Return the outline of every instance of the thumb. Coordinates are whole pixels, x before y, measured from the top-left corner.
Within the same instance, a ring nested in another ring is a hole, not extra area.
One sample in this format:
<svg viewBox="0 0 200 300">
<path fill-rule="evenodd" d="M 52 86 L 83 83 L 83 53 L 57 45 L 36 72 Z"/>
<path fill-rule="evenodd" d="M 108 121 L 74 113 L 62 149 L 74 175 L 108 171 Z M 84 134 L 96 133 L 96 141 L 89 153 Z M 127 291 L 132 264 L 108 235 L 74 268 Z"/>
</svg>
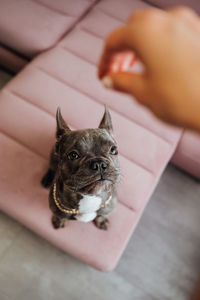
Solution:
<svg viewBox="0 0 200 300">
<path fill-rule="evenodd" d="M 103 85 L 107 88 L 113 89 L 118 91 L 130 94 L 138 99 L 142 99 L 145 92 L 145 81 L 144 76 L 140 74 L 135 74 L 122 72 L 120 73 L 110 73 L 110 74 L 103 77 L 101 81 L 102 81 Z"/>
</svg>

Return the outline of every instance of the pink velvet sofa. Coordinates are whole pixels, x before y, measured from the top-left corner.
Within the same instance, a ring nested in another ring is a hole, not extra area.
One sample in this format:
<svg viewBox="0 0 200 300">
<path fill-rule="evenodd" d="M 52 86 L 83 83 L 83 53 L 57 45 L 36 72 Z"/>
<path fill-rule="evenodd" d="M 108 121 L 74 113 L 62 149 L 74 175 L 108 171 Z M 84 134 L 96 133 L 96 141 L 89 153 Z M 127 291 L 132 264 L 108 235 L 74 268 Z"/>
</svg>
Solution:
<svg viewBox="0 0 200 300">
<path fill-rule="evenodd" d="M 200 178 L 199 136 L 190 132 L 168 126 L 159 121 L 147 110 L 127 96 L 103 89 L 96 76 L 97 63 L 105 37 L 111 30 L 125 22 L 130 13 L 138 9 L 145 9 L 152 6 L 141 0 L 75 0 L 29 0 L 1 0 L 0 5 L 0 65 L 15 72 L 21 70 L 0 92 L 0 189 L 1 193 L 0 202 L 1 210 L 66 252 L 100 270 L 109 271 L 115 267 L 147 204 L 166 166 L 171 159 L 175 164 L 194 175 Z M 87 224 L 71 221 L 67 227 L 56 231 L 51 227 L 51 213 L 48 207 L 48 191 L 41 187 L 40 180 L 47 167 L 49 152 L 55 140 L 55 110 L 59 105 L 65 118 L 72 128 L 81 128 L 96 127 L 100 120 L 104 109 L 104 103 L 108 106 L 112 116 L 116 138 L 119 146 L 121 167 L 123 176 L 118 188 L 119 203 L 116 210 L 111 214 L 109 231 L 98 230 L 91 222 Z"/>
</svg>

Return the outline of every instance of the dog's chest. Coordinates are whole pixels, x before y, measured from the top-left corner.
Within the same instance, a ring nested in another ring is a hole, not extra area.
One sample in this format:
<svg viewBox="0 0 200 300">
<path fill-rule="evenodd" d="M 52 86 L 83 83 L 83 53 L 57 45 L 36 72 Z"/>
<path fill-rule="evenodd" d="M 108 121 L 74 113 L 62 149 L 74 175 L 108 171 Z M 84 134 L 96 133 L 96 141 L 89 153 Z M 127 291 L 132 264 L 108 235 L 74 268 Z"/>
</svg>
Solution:
<svg viewBox="0 0 200 300">
<path fill-rule="evenodd" d="M 93 220 L 94 220 L 97 215 L 97 211 L 98 211 L 100 207 L 102 202 L 102 198 L 98 196 L 92 195 L 84 195 L 82 199 L 80 200 L 78 209 L 81 214 L 76 216 L 75 218 L 80 221 L 85 222 L 89 222 Z"/>
</svg>

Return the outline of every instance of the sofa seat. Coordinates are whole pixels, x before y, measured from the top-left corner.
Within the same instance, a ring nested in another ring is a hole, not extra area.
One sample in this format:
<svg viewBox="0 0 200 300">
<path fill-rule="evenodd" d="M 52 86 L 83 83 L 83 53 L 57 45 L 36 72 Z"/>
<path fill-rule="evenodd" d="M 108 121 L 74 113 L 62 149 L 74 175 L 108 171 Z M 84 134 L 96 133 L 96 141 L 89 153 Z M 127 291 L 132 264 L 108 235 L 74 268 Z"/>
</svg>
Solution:
<svg viewBox="0 0 200 300">
<path fill-rule="evenodd" d="M 90 10 L 97 0 L 55 0 L 57 1 L 51 0 L 1 0 L 0 5 L 0 66 L 6 67 L 13 72 L 17 72 L 24 67 L 24 63 L 26 63 L 36 55 L 52 47 L 86 14 L 88 10 Z"/>
<path fill-rule="evenodd" d="M 140 1 L 123 0 L 124 8 L 121 18 L 121 5 L 119 0 L 115 1 L 117 6 L 113 6 L 113 0 L 105 0 L 98 3 L 55 47 L 39 55 L 22 70 L 18 75 L 14 77 L 0 93 L 0 163 L 2 171 L 0 175 L 0 209 L 58 247 L 86 263 L 100 270 L 109 271 L 115 267 L 141 216 L 143 211 L 161 176 L 163 171 L 173 155 L 182 134 L 182 130 L 167 126 L 158 120 L 149 112 L 129 97 L 105 89 L 96 77 L 98 58 L 102 48 L 103 40 L 110 30 L 121 24 L 130 13 L 129 4 L 132 11 L 147 5 Z M 55 141 L 55 115 L 57 107 L 60 106 L 64 117 L 70 126 L 74 129 L 97 127 L 104 111 L 104 104 L 107 104 L 112 116 L 115 134 L 119 147 L 122 178 L 118 188 L 118 196 L 119 202 L 117 208 L 109 217 L 110 225 L 108 231 L 102 231 L 98 229 L 91 223 L 86 224 L 76 221 L 70 221 L 67 227 L 59 230 L 54 230 L 51 224 L 51 213 L 48 206 L 48 191 L 41 186 L 40 181 L 48 166 L 48 158 L 50 150 Z"/>
</svg>

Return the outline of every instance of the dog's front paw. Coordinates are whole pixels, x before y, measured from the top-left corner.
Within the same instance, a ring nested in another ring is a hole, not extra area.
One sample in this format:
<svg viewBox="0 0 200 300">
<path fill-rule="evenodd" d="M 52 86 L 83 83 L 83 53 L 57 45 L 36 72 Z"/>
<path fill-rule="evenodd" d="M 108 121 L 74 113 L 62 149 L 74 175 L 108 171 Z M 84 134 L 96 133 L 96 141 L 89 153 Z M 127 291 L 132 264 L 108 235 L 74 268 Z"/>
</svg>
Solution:
<svg viewBox="0 0 200 300">
<path fill-rule="evenodd" d="M 60 218 L 55 215 L 53 215 L 52 218 L 52 224 L 55 230 L 56 229 L 57 229 L 65 227 L 66 219 Z"/>
<path fill-rule="evenodd" d="M 95 221 L 93 221 L 97 228 L 104 230 L 107 230 L 108 228 L 109 221 L 106 217 L 102 216 L 98 216 L 93 220 Z"/>
<path fill-rule="evenodd" d="M 55 173 L 55 171 L 50 169 L 49 169 L 45 175 L 43 177 L 41 181 L 41 184 L 44 186 L 42 187 L 49 188 L 52 184 L 54 179 Z"/>
</svg>

